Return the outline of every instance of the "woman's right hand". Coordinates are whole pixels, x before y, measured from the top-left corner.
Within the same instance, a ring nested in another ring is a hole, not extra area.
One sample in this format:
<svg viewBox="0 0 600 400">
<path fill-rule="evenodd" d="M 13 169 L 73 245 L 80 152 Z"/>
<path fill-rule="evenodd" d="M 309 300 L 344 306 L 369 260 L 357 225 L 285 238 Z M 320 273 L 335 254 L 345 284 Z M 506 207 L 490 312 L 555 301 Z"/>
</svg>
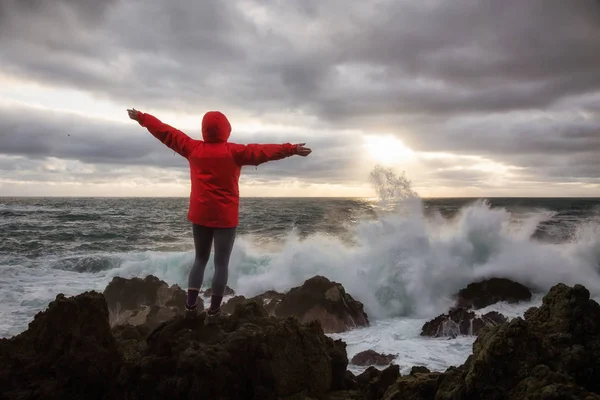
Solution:
<svg viewBox="0 0 600 400">
<path fill-rule="evenodd" d="M 296 154 L 304 157 L 308 156 L 312 151 L 311 149 L 304 146 L 307 143 L 299 143 L 301 144 L 296 144 Z"/>
</svg>

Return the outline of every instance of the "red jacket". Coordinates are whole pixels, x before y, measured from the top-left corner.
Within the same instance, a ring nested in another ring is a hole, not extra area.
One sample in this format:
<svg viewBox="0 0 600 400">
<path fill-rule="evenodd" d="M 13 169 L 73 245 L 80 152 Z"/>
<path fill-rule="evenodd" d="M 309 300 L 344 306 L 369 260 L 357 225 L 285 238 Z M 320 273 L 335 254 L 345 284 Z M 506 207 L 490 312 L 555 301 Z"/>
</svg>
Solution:
<svg viewBox="0 0 600 400">
<path fill-rule="evenodd" d="M 194 140 L 182 132 L 162 122 L 150 114 L 140 113 L 139 124 L 166 145 L 187 159 L 190 166 L 191 189 L 188 218 L 192 223 L 209 227 L 237 227 L 239 219 L 239 188 L 238 184 L 241 168 L 245 165 L 258 165 L 268 161 L 286 158 L 297 153 L 296 145 L 286 144 L 254 144 L 244 145 L 227 142 L 231 132 L 231 126 L 225 115 L 214 110 L 205 114 L 202 121 L 202 135 L 204 140 Z"/>
</svg>

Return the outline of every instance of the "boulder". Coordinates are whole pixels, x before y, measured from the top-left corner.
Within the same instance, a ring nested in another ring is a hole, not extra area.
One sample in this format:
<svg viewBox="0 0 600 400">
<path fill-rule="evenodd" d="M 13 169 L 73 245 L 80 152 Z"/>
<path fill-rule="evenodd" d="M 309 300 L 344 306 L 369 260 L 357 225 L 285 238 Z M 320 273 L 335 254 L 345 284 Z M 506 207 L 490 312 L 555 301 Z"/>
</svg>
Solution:
<svg viewBox="0 0 600 400">
<path fill-rule="evenodd" d="M 347 293 L 342 285 L 321 276 L 316 276 L 305 281 L 302 286 L 294 288 L 287 292 L 281 301 L 275 308 L 275 316 L 282 317 L 295 316 L 302 324 L 318 320 L 321 324 L 325 333 L 339 333 L 358 327 L 369 326 L 369 321 L 367 315 L 364 311 L 363 304 Z"/>
<path fill-rule="evenodd" d="M 262 303 L 270 315 L 283 318 L 292 316 L 298 318 L 301 323 L 306 323 L 317 320 L 321 323 L 325 333 L 337 333 L 346 331 L 353 328 L 370 325 L 362 304 L 347 293 L 341 284 L 333 282 L 322 276 L 316 276 L 304 282 L 302 286 L 294 288 L 284 294 L 272 290 L 248 299 L 243 296 L 235 296 L 223 305 L 223 312 L 232 313 L 236 306 L 248 301 L 256 301 Z"/>
<path fill-rule="evenodd" d="M 455 307 L 446 314 L 443 314 L 424 324 L 421 332 L 421 336 L 438 337 L 444 337 L 455 338 L 460 335 L 479 335 L 484 328 L 501 324 L 506 322 L 508 318 L 497 312 L 489 312 L 479 317 L 473 312 L 461 307 Z"/>
<path fill-rule="evenodd" d="M 119 400 L 211 398 L 226 399 L 381 399 L 490 400 L 573 399 L 600 400 L 600 305 L 591 299 L 589 291 L 581 285 L 569 286 L 558 284 L 549 291 L 539 308 L 530 308 L 522 318 L 483 329 L 473 345 L 473 353 L 462 366 L 448 368 L 445 372 L 430 372 L 426 367 L 414 367 L 409 375 L 401 377 L 397 364 L 382 370 L 370 366 L 357 378 L 347 371 L 346 345 L 325 335 L 320 322 L 301 323 L 297 317 L 272 317 L 260 301 L 243 301 L 236 306 L 230 316 L 223 316 L 211 324 L 205 324 L 206 313 L 193 316 L 178 315 L 151 330 L 147 325 L 120 325 L 111 329 L 107 304 L 102 294 L 91 292 L 68 298 L 59 294 L 46 310 L 37 314 L 26 331 L 12 338 L 0 340 L 0 399 L 78 399 Z"/>
<path fill-rule="evenodd" d="M 456 295 L 456 306 L 468 309 L 480 309 L 499 302 L 517 303 L 523 301 L 530 301 L 532 296 L 531 292 L 526 286 L 508 279 L 500 278 L 491 278 L 480 282 L 470 283 L 467 287 L 460 290 Z"/>
<path fill-rule="evenodd" d="M 450 368 L 443 373 L 420 373 L 399 379 L 386 392 L 383 399 L 434 399 L 439 400 L 462 399 L 524 400 L 529 399 L 600 399 L 600 305 L 591 299 L 588 289 L 580 285 L 570 286 L 559 284 L 554 286 L 544 298 L 541 307 L 529 309 L 523 317 L 484 330 L 473 344 L 473 353 L 464 364 L 456 368 Z"/>
<path fill-rule="evenodd" d="M 103 293 L 109 309 L 109 320 L 112 327 L 127 324 L 134 325 L 146 325 L 152 330 L 163 322 L 183 313 L 185 308 L 186 292 L 177 285 L 170 286 L 165 282 L 152 275 L 148 275 L 145 279 L 135 277 L 130 279 L 115 277 L 106 288 Z M 203 301 L 199 297 L 198 304 L 199 309 L 204 309 Z"/>
<path fill-rule="evenodd" d="M 88 292 L 68 298 L 59 293 L 46 310 L 37 314 L 27 330 L 14 338 L 0 340 L 0 399 L 57 399 L 108 398 L 114 394 L 116 381 L 122 362 L 117 343 L 112 334 L 108 319 L 108 310 L 102 294 L 93 292 Z"/>
<path fill-rule="evenodd" d="M 140 358 L 121 371 L 118 388 L 130 399 L 166 398 L 175 399 L 202 398 L 236 399 L 247 398 L 273 399 L 300 396 L 323 398 L 329 391 L 343 387 L 347 362 L 344 343 L 327 337 L 318 323 L 301 324 L 293 318 L 280 319 L 271 317 L 259 302 L 245 302 L 238 305 L 230 316 L 225 316 L 209 326 L 204 325 L 205 313 L 194 316 L 178 316 L 163 324 L 147 337 L 147 348 Z"/>
<path fill-rule="evenodd" d="M 367 366 L 376 365 L 381 366 L 390 364 L 396 357 L 396 355 L 388 354 L 381 354 L 376 352 L 372 350 L 366 350 L 358 353 L 352 358 L 351 363 L 358 366 Z"/>
<path fill-rule="evenodd" d="M 224 296 L 231 296 L 235 295 L 235 291 L 228 286 L 226 286 Z M 207 298 L 212 296 L 212 288 L 208 288 L 203 292 L 203 296 Z"/>
<path fill-rule="evenodd" d="M 47 310 L 37 315 L 27 331 L 11 339 L 0 339 L 0 399 L 114 399 L 143 400 L 159 398 L 180 399 L 198 398 L 245 399 L 325 398 L 330 392 L 347 390 L 352 380 L 348 377 L 346 347 L 344 342 L 327 337 L 318 322 L 301 324 L 294 318 L 271 318 L 259 302 L 245 302 L 237 306 L 232 315 L 223 317 L 210 324 L 205 324 L 206 314 L 176 316 L 150 332 L 146 325 L 120 325 L 111 329 L 107 305 L 102 295 L 92 291 L 70 298 L 59 295 Z"/>
</svg>

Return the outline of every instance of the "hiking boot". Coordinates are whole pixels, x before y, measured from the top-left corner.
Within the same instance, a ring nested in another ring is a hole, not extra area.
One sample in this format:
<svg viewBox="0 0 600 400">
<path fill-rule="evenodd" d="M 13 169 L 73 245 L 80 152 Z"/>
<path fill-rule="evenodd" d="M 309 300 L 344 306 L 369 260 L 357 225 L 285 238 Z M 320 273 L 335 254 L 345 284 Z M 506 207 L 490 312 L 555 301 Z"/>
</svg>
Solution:
<svg viewBox="0 0 600 400">
<path fill-rule="evenodd" d="M 226 315 L 226 313 L 222 312 L 220 307 L 214 310 L 210 309 L 210 306 L 206 311 L 205 325 L 211 325 L 217 322 L 222 317 Z"/>
<path fill-rule="evenodd" d="M 191 307 L 187 305 L 187 302 L 185 306 L 185 310 L 184 317 L 187 318 L 192 318 L 196 316 L 197 316 L 198 312 L 197 309 L 197 305 L 195 305 Z"/>
</svg>

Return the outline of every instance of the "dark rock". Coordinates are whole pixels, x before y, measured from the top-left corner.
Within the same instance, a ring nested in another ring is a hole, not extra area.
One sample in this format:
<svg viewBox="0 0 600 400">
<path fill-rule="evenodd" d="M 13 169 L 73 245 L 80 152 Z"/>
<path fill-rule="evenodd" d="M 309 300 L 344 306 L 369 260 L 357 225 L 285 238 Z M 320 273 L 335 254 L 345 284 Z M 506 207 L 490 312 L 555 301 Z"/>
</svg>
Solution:
<svg viewBox="0 0 600 400">
<path fill-rule="evenodd" d="M 109 319 L 112 326 L 128 324 L 135 325 L 147 325 L 150 329 L 154 329 L 162 323 L 174 317 L 183 313 L 187 294 L 177 285 L 171 286 L 151 274 L 144 279 L 136 278 L 127 279 L 116 276 L 105 289 L 104 294 L 109 310 Z M 198 306 L 200 310 L 204 308 L 202 300 L 198 298 Z"/>
<path fill-rule="evenodd" d="M 226 286 L 224 296 L 231 296 L 235 295 L 235 291 L 228 286 Z M 212 288 L 208 288 L 203 292 L 203 296 L 209 298 L 207 297 L 211 297 L 212 293 Z"/>
<path fill-rule="evenodd" d="M 416 374 L 423 373 L 430 373 L 431 371 L 427 368 L 423 366 L 413 366 L 411 369 L 410 374 L 411 376 Z"/>
<path fill-rule="evenodd" d="M 333 342 L 334 346 L 329 349 L 329 356 L 331 357 L 332 381 L 332 390 L 343 390 L 355 388 L 355 377 L 347 370 L 348 364 L 348 360 L 346 348 L 347 347 L 346 343 L 338 339 Z"/>
<path fill-rule="evenodd" d="M 486 328 L 495 326 L 507 322 L 508 320 L 503 314 L 493 311 L 482 315 L 482 316 L 474 319 L 472 323 L 472 334 L 477 336 Z"/>
<path fill-rule="evenodd" d="M 501 301 L 512 303 L 531 300 L 531 293 L 528 288 L 519 283 L 503 278 L 493 278 L 483 281 L 469 284 L 466 288 L 460 290 L 456 296 L 456 306 L 450 309 L 448 313 L 440 315 L 422 326 L 422 336 L 455 338 L 460 335 L 479 335 L 483 329 L 489 327 L 504 323 L 509 319 L 497 312 L 490 312 L 479 317 L 471 310 L 483 308 Z"/>
<path fill-rule="evenodd" d="M 460 290 L 456 295 L 456 302 L 458 307 L 469 309 L 480 309 L 499 302 L 515 303 L 523 301 L 530 301 L 532 296 L 531 292 L 526 286 L 508 279 L 500 278 L 493 278 L 483 281 L 469 284 L 466 288 Z"/>
<path fill-rule="evenodd" d="M 381 398 L 385 400 L 426 400 L 437 399 L 436 394 L 438 387 L 440 375 L 439 373 L 419 373 L 412 375 L 399 378 L 393 385 L 391 385 Z M 489 398 L 482 397 L 481 399 L 487 399 Z M 457 397 L 457 399 L 461 399 L 461 397 Z"/>
<path fill-rule="evenodd" d="M 125 325 L 120 325 L 113 328 L 112 332 L 118 344 L 120 352 L 126 362 L 130 362 L 138 360 L 143 355 L 147 348 L 147 345 L 145 339 L 151 332 L 148 326 L 144 325 L 135 326 L 127 324 Z"/>
<path fill-rule="evenodd" d="M 270 290 L 260 295 L 258 295 L 248 299 L 245 297 L 240 295 L 234 297 L 222 305 L 222 310 L 227 313 L 232 313 L 236 306 L 244 302 L 250 301 L 255 301 L 261 303 L 270 315 L 273 316 L 275 315 L 275 309 L 281 301 L 285 295 L 281 293 L 271 290 Z"/>
<path fill-rule="evenodd" d="M 383 370 L 379 370 L 372 366 L 366 369 L 362 374 L 357 377 L 357 384 L 361 393 L 362 393 L 365 399 L 372 400 L 381 399 L 383 395 L 388 389 L 392 385 L 395 383 L 400 376 L 399 365 L 392 365 Z"/>
<path fill-rule="evenodd" d="M 414 367 L 409 376 L 400 376 L 398 365 L 393 365 L 382 371 L 370 366 L 357 378 L 347 371 L 348 361 L 344 342 L 326 337 L 319 321 L 300 324 L 297 318 L 277 318 L 270 316 L 260 301 L 243 301 L 236 306 L 231 314 L 205 326 L 206 313 L 193 316 L 177 315 L 151 331 L 147 325 L 121 325 L 110 329 L 108 308 L 102 294 L 90 292 L 69 298 L 59 295 L 44 312 L 38 313 L 25 332 L 10 339 L 0 339 L 0 399 L 62 399 L 127 400 L 208 398 L 225 399 L 364 399 L 506 400 L 561 399 L 600 400 L 600 308 L 583 286 L 569 287 L 559 283 L 549 291 L 540 307 L 528 310 L 523 318 L 483 329 L 473 345 L 473 352 L 462 366 L 448 368 L 445 372 L 431 372 L 425 367 Z"/>
<path fill-rule="evenodd" d="M 318 319 L 326 333 L 340 333 L 356 327 L 369 325 L 368 317 L 364 311 L 362 303 L 356 300 L 346 293 L 342 285 L 320 276 L 316 276 L 304 282 L 303 286 L 294 288 L 284 294 L 273 291 L 269 291 L 257 296 L 248 299 L 243 296 L 235 296 L 223 305 L 223 311 L 231 314 L 237 305 L 249 301 L 257 301 L 262 303 L 270 315 L 284 318 L 292 316 L 298 318 L 301 323 L 307 323 Z"/>
<path fill-rule="evenodd" d="M 391 363 L 396 357 L 396 355 L 387 354 L 381 354 L 376 352 L 372 350 L 368 350 L 358 353 L 352 358 L 351 363 L 355 365 L 362 366 L 379 365 L 377 366 L 387 365 Z"/>
<path fill-rule="evenodd" d="M 279 305 L 285 296 L 286 295 L 273 290 L 270 290 L 256 297 L 262 301 L 263 305 L 269 314 L 269 315 L 275 316 L 275 310 Z"/>
<path fill-rule="evenodd" d="M 463 308 L 457 307 L 450 310 L 449 313 L 441 315 L 423 325 L 421 333 L 422 336 L 439 337 L 447 337 L 454 338 L 460 335 L 479 335 L 484 328 L 507 322 L 507 318 L 497 312 L 490 312 L 485 314 L 478 318 L 475 313 Z"/>
<path fill-rule="evenodd" d="M 322 276 L 316 276 L 305 281 L 303 285 L 292 289 L 286 293 L 283 299 L 275 308 L 275 315 L 279 317 L 295 316 L 302 324 L 317 320 L 321 323 L 325 333 L 339 333 L 355 328 L 369 325 L 369 321 L 362 304 L 347 293 L 341 284 L 333 282 Z"/>
<path fill-rule="evenodd" d="M 357 389 L 357 377 L 350 371 L 345 371 L 344 384 L 345 388 L 348 390 L 353 390 Z"/>
<path fill-rule="evenodd" d="M 0 341 L 0 399 L 100 399 L 114 394 L 115 383 L 122 361 L 108 321 L 108 310 L 102 294 L 93 292 L 87 292 L 68 299 L 60 293 L 46 310 L 37 314 L 26 331 L 10 339 Z"/>
<path fill-rule="evenodd" d="M 324 397 L 329 391 L 343 385 L 347 361 L 345 354 L 345 344 L 326 337 L 318 323 L 302 325 L 294 319 L 281 319 L 269 317 L 262 305 L 256 302 L 245 302 L 237 306 L 232 314 L 209 326 L 204 325 L 205 314 L 191 317 L 178 316 L 163 324 L 147 337 L 148 348 L 141 358 L 118 379 L 130 399 L 163 398 L 177 399 L 198 398 L 211 398 L 232 399 L 251 398 L 272 399 L 291 396 Z"/>
<path fill-rule="evenodd" d="M 360 392 L 355 390 L 349 390 L 345 391 L 336 391 L 329 393 L 325 399 L 326 400 L 365 400 L 365 399 L 364 395 Z"/>
<path fill-rule="evenodd" d="M 318 321 L 302 325 L 294 318 L 283 319 L 270 317 L 262 305 L 256 302 L 245 302 L 237 306 L 232 314 L 222 318 L 209 325 L 204 325 L 206 314 L 176 316 L 149 333 L 146 325 L 120 325 L 111 330 L 106 303 L 101 294 L 91 292 L 68 299 L 61 295 L 45 312 L 38 314 L 26 332 L 14 338 L 0 341 L 0 399 L 121 399 L 136 400 L 162 398 L 177 399 L 200 398 L 241 399 L 324 398 L 331 390 L 343 390 L 355 383 L 348 375 L 345 343 L 326 337 Z"/>
<path fill-rule="evenodd" d="M 589 298 L 589 293 L 581 284 L 570 287 L 559 283 L 545 296 L 541 307 L 529 309 L 524 318 L 517 318 L 508 323 L 485 329 L 476 340 L 473 346 L 473 353 L 461 367 L 448 369 L 444 374 L 428 373 L 400 378 L 385 394 L 384 399 L 408 399 L 433 398 L 437 400 L 466 399 L 518 400 L 533 399 L 600 399 L 600 305 Z"/>
</svg>

